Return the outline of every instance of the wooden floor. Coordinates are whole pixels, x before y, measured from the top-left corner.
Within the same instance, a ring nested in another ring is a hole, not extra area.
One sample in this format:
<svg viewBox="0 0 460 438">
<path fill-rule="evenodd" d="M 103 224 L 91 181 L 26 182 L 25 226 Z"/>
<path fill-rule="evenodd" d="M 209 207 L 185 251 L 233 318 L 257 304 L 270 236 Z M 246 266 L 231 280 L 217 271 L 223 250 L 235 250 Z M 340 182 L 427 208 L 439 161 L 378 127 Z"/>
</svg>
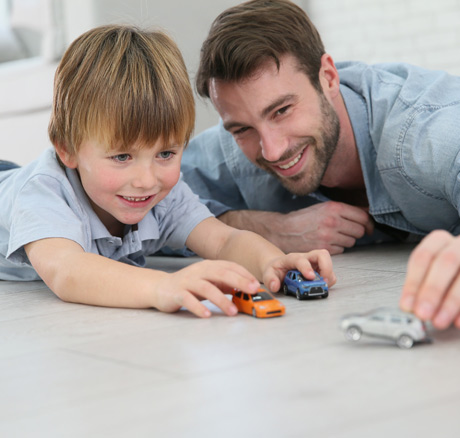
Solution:
<svg viewBox="0 0 460 438">
<path fill-rule="evenodd" d="M 326 300 L 298 301 L 293 297 L 278 296 L 286 306 L 286 316 L 267 320 L 256 319 L 249 316 L 225 317 L 209 305 L 216 312 L 211 319 L 200 320 L 185 311 L 170 315 L 151 310 L 108 309 L 62 303 L 41 282 L 19 283 L 0 281 L 0 437 L 329 437 L 345 438 L 414 437 L 460 437 L 460 330 L 432 331 L 433 344 L 418 345 L 405 351 L 386 341 L 363 339 L 357 344 L 347 343 L 338 327 L 340 317 L 351 311 L 364 311 L 383 306 L 396 306 L 404 276 L 410 246 L 376 246 L 353 250 L 334 259 L 338 282 Z M 150 258 L 149 266 L 171 271 L 197 260 L 174 258 Z"/>
</svg>

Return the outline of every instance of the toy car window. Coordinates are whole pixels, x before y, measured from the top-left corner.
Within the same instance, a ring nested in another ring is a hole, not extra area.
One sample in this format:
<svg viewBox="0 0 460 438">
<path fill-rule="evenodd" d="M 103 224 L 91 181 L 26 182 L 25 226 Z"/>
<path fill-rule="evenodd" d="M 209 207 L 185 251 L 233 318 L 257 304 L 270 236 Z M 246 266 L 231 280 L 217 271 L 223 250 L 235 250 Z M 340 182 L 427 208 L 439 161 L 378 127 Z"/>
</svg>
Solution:
<svg viewBox="0 0 460 438">
<path fill-rule="evenodd" d="M 376 321 L 384 321 L 384 318 L 382 316 L 378 315 L 373 315 L 375 316 L 371 316 L 370 319 Z"/>
<path fill-rule="evenodd" d="M 265 292 L 261 292 L 253 295 L 253 302 L 260 301 L 270 300 L 271 298 L 269 294 Z"/>
<path fill-rule="evenodd" d="M 247 294 L 243 294 L 243 299 L 247 301 L 249 301 L 249 295 Z"/>
<path fill-rule="evenodd" d="M 394 317 L 391 317 L 390 321 L 393 323 L 401 324 L 400 323 L 402 322 L 401 318 L 396 317 L 392 316 Z"/>
<path fill-rule="evenodd" d="M 242 294 L 242 292 L 236 292 L 235 295 L 236 297 L 241 298 Z"/>
</svg>

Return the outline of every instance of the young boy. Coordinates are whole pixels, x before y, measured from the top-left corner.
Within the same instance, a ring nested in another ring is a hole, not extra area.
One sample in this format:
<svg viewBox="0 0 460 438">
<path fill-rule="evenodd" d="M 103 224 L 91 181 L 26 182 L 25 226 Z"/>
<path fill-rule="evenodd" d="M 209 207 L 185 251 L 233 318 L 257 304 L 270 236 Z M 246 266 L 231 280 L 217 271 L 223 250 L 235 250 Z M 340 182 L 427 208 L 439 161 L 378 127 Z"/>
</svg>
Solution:
<svg viewBox="0 0 460 438">
<path fill-rule="evenodd" d="M 193 96 L 184 63 L 176 45 L 164 33 L 143 31 L 123 26 L 104 26 L 89 31 L 77 39 L 65 53 L 56 73 L 53 110 L 49 127 L 49 135 L 53 146 L 38 159 L 25 167 L 0 172 L 0 280 L 35 280 L 40 278 L 64 301 L 103 306 L 145 308 L 153 307 L 166 312 L 174 312 L 184 306 L 197 316 L 208 317 L 211 311 L 199 301 L 207 298 L 230 316 L 238 312 L 224 293 L 234 287 L 253 294 L 262 280 L 272 291 L 277 291 L 287 270 L 296 268 L 312 279 L 312 264 L 333 284 L 335 280 L 329 255 L 326 251 L 286 255 L 256 234 L 231 228 L 214 218 L 180 178 L 181 156 L 193 129 L 195 114 Z M 204 259 L 221 259 L 221 261 L 201 261 L 172 274 L 143 268 L 145 258 L 165 246 L 180 247 L 185 245 Z"/>
</svg>

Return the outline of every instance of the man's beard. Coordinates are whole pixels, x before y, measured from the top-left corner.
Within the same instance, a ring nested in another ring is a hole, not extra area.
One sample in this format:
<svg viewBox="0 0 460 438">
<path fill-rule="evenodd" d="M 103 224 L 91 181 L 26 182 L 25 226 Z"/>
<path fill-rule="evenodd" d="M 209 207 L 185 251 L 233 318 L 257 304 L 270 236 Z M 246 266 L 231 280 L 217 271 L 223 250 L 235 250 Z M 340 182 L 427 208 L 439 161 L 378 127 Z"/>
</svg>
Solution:
<svg viewBox="0 0 460 438">
<path fill-rule="evenodd" d="M 316 191 L 319 187 L 332 157 L 336 149 L 340 133 L 340 123 L 337 115 L 333 107 L 327 100 L 323 93 L 319 94 L 322 119 L 322 127 L 319 141 L 323 143 L 318 146 L 318 141 L 313 137 L 306 137 L 293 149 L 300 153 L 307 144 L 311 155 L 308 160 L 313 163 L 313 167 L 309 173 L 305 170 L 291 177 L 284 177 L 275 172 L 266 160 L 260 158 L 256 160 L 259 167 L 274 175 L 289 192 L 299 196 L 304 196 Z M 290 150 L 285 158 L 283 155 L 278 161 L 281 162 L 289 158 L 298 155 Z"/>
</svg>

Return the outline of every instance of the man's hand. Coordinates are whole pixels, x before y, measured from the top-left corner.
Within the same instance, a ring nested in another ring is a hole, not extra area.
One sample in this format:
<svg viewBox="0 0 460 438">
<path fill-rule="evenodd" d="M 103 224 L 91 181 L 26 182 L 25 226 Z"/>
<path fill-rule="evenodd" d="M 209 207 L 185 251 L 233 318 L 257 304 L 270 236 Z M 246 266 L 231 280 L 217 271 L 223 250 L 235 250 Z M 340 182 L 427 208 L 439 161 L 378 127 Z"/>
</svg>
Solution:
<svg viewBox="0 0 460 438">
<path fill-rule="evenodd" d="M 427 235 L 414 250 L 409 259 L 406 278 L 400 302 L 401 308 L 406 311 L 411 311 L 422 320 L 430 320 L 435 328 L 442 329 L 446 328 L 453 323 L 460 329 L 460 237 L 456 237 L 445 231 L 437 230 Z"/>
<path fill-rule="evenodd" d="M 229 211 L 218 217 L 223 222 L 236 228 L 253 231 L 261 235 L 285 252 L 305 252 L 317 249 L 326 249 L 332 254 L 342 253 L 344 249 L 354 246 L 356 240 L 367 234 L 372 234 L 374 228 L 371 217 L 364 209 L 339 202 L 329 201 L 285 214 L 273 212 L 265 212 L 249 210 L 245 211 Z"/>
</svg>

